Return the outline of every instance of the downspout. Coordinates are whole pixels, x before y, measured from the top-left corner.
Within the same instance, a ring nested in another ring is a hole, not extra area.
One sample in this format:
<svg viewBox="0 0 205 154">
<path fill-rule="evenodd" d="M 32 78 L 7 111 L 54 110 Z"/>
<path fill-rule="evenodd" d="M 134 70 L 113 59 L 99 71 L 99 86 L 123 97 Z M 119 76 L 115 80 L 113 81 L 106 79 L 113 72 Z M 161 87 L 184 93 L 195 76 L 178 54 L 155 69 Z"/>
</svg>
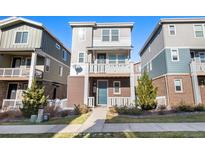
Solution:
<svg viewBox="0 0 205 154">
<path fill-rule="evenodd" d="M 168 106 L 168 110 L 170 108 L 169 97 L 169 92 L 167 80 L 167 75 L 165 75 L 165 83 L 166 91 L 167 101 L 166 105 Z"/>
</svg>

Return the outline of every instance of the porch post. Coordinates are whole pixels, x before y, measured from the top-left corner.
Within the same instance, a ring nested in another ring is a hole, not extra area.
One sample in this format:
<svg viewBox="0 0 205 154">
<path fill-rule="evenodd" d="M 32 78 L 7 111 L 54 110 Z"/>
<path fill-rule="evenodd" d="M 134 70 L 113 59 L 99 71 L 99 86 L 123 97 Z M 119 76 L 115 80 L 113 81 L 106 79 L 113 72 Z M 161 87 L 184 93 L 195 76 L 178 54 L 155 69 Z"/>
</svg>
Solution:
<svg viewBox="0 0 205 154">
<path fill-rule="evenodd" d="M 131 103 L 135 103 L 135 90 L 134 86 L 135 88 L 134 74 L 134 64 L 132 63 L 130 63 L 130 73 L 131 71 L 130 76 L 130 87 L 131 93 L 130 91 L 131 95 Z"/>
<path fill-rule="evenodd" d="M 32 82 L 35 76 L 35 69 L 37 57 L 37 53 L 36 52 L 32 52 L 31 63 L 29 77 L 28 88 L 30 88 L 32 84 Z"/>
</svg>

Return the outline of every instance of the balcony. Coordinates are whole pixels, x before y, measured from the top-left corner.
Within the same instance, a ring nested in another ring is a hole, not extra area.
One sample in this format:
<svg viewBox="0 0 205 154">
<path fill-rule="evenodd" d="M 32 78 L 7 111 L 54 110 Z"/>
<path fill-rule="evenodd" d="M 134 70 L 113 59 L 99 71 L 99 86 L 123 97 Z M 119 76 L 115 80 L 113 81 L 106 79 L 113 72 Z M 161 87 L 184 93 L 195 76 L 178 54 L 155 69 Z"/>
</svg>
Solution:
<svg viewBox="0 0 205 154">
<path fill-rule="evenodd" d="M 196 61 L 192 61 L 190 65 L 191 73 L 199 75 L 205 75 L 205 63 Z"/>
<path fill-rule="evenodd" d="M 101 75 L 105 74 L 118 75 L 129 75 L 131 71 L 131 69 L 130 64 L 89 64 L 89 74 L 96 74 Z"/>
</svg>

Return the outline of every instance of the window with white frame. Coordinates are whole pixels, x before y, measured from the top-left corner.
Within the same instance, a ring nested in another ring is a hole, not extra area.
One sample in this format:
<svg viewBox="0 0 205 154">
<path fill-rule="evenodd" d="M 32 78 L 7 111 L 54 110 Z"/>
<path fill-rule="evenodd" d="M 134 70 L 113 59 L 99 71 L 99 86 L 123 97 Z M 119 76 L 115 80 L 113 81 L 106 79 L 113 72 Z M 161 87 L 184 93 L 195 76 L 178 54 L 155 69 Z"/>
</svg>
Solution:
<svg viewBox="0 0 205 154">
<path fill-rule="evenodd" d="M 56 44 L 56 48 L 59 50 L 60 50 L 60 46 L 57 42 Z"/>
<path fill-rule="evenodd" d="M 51 59 L 47 58 L 45 60 L 45 70 L 48 72 L 50 69 L 50 60 Z"/>
<path fill-rule="evenodd" d="M 102 41 L 105 42 L 110 41 L 110 30 L 108 29 L 103 29 L 102 32 Z"/>
<path fill-rule="evenodd" d="M 120 81 L 114 81 L 113 84 L 113 93 L 116 94 L 120 94 L 121 92 L 120 85 L 121 87 L 120 83 L 121 85 Z"/>
<path fill-rule="evenodd" d="M 121 64 L 125 63 L 126 57 L 126 55 L 118 55 L 118 63 Z"/>
<path fill-rule="evenodd" d="M 152 61 L 150 61 L 149 66 L 149 71 L 152 71 Z"/>
<path fill-rule="evenodd" d="M 119 41 L 119 30 L 115 29 L 112 29 L 111 32 L 111 41 Z"/>
<path fill-rule="evenodd" d="M 63 49 L 63 60 L 66 61 L 68 60 L 68 55 L 67 51 Z"/>
<path fill-rule="evenodd" d="M 58 70 L 59 76 L 61 76 L 63 75 L 63 67 L 61 66 L 59 66 L 59 72 Z"/>
<path fill-rule="evenodd" d="M 204 37 L 203 26 L 204 25 L 194 25 L 195 37 Z"/>
<path fill-rule="evenodd" d="M 80 52 L 78 58 L 78 62 L 80 63 L 84 63 L 85 57 L 85 53 L 84 52 Z"/>
<path fill-rule="evenodd" d="M 117 62 L 116 55 L 115 54 L 111 54 L 108 56 L 109 60 L 110 65 L 111 64 L 115 64 Z"/>
<path fill-rule="evenodd" d="M 84 41 L 86 37 L 86 29 L 84 28 L 79 28 L 78 31 L 79 40 Z"/>
<path fill-rule="evenodd" d="M 148 50 L 148 52 L 151 52 L 151 47 L 149 45 Z"/>
<path fill-rule="evenodd" d="M 182 81 L 182 79 L 176 79 L 174 80 L 175 92 L 183 92 Z"/>
<path fill-rule="evenodd" d="M 176 35 L 176 29 L 175 25 L 169 25 L 169 35 Z"/>
<path fill-rule="evenodd" d="M 172 61 L 179 61 L 179 54 L 178 49 L 171 49 L 171 57 Z"/>
<path fill-rule="evenodd" d="M 20 32 L 16 32 L 15 40 L 15 44 L 20 44 L 29 42 L 28 41 L 28 32 L 22 31 L 23 32 L 18 31 Z"/>
</svg>

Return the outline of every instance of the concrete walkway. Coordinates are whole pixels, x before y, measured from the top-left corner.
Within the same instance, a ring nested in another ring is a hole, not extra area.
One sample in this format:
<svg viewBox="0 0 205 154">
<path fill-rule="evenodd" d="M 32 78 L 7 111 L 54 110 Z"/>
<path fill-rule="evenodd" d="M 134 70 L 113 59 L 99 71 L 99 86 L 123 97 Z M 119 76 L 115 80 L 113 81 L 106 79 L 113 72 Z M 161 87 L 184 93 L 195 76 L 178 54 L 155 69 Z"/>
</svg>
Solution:
<svg viewBox="0 0 205 154">
<path fill-rule="evenodd" d="M 100 108 L 95 108 L 91 115 L 84 124 L 62 125 L 9 125 L 4 125 L 0 126 L 0 134 L 14 134 L 35 133 L 70 133 L 89 132 L 156 132 L 177 131 L 205 131 L 205 123 L 115 123 L 111 124 L 107 123 L 104 123 L 106 118 L 107 108 L 99 107 Z"/>
</svg>

